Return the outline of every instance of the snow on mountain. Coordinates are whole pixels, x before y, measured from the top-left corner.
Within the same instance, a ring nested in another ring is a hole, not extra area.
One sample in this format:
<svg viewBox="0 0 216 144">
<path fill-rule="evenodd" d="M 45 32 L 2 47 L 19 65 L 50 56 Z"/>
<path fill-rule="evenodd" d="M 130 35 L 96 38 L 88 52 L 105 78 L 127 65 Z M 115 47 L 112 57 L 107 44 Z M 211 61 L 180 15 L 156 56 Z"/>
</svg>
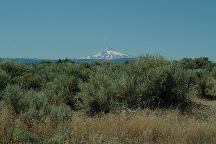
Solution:
<svg viewBox="0 0 216 144">
<path fill-rule="evenodd" d="M 129 56 L 125 54 L 119 52 L 111 48 L 107 49 L 104 49 L 106 50 L 99 52 L 94 55 L 85 57 L 84 59 L 105 59 L 110 60 L 114 59 L 129 58 Z"/>
</svg>

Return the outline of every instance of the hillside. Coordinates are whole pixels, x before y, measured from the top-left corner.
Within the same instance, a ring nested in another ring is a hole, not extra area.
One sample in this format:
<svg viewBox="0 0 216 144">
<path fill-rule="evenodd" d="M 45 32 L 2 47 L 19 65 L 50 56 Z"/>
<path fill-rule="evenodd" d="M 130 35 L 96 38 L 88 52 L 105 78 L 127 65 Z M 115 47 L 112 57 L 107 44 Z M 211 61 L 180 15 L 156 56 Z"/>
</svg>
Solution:
<svg viewBox="0 0 216 144">
<path fill-rule="evenodd" d="M 75 63 L 67 59 L 50 63 L 51 62 L 44 62 L 33 64 L 14 63 L 9 61 L 0 62 L 0 143 L 132 143 L 160 143 L 164 144 L 183 143 L 199 144 L 206 143 L 214 144 L 216 140 L 216 94 L 215 90 L 216 86 L 216 63 L 204 57 L 192 59 L 187 58 L 177 61 L 170 61 L 163 57 L 159 56 L 150 56 L 148 55 L 119 64 L 111 61 L 86 63 Z"/>
</svg>

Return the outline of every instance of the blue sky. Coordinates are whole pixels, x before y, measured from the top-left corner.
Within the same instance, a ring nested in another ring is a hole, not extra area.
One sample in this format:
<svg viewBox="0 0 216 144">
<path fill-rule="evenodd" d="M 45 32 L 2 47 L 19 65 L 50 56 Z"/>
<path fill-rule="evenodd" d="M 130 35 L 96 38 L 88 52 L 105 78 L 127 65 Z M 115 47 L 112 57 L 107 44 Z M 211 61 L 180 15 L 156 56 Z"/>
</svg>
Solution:
<svg viewBox="0 0 216 144">
<path fill-rule="evenodd" d="M 177 59 L 184 57 L 192 57 L 207 56 L 216 61 L 216 0 L 0 0 L 0 57 L 13 57 L 36 58 L 75 58 L 93 54 L 108 47 L 112 47 L 120 51 L 130 55 L 136 56 L 148 53 L 153 54 L 160 54 L 168 58 Z"/>
</svg>

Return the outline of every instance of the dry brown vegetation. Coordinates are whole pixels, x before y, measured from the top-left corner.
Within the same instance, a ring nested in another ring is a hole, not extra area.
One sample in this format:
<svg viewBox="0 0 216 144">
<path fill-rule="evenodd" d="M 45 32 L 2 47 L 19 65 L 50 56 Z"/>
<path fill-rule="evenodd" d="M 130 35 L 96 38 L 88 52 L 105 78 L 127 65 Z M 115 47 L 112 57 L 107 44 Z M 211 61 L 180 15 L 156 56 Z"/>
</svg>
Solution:
<svg viewBox="0 0 216 144">
<path fill-rule="evenodd" d="M 216 141 L 216 102 L 196 99 L 196 102 L 203 104 L 203 108 L 195 109 L 189 114 L 181 114 L 177 111 L 171 110 L 146 110 L 133 112 L 117 113 L 113 113 L 91 117 L 87 116 L 85 113 L 79 112 L 74 112 L 73 115 L 66 125 L 69 130 L 69 133 L 59 134 L 60 128 L 64 127 L 65 123 L 59 123 L 57 124 L 48 117 L 41 121 L 34 121 L 28 125 L 19 120 L 19 118 L 14 119 L 15 116 L 12 111 L 8 108 L 2 110 L 0 118 L 0 143 L 12 142 L 15 143 L 27 143 L 25 139 L 23 141 L 14 134 L 15 129 L 21 128 L 26 129 L 30 126 L 34 134 L 42 135 L 46 135 L 48 139 L 47 143 L 54 143 L 56 138 L 65 143 L 89 143 L 93 144 L 98 143 L 113 143 L 145 143 L 149 144 L 154 143 L 171 144 L 175 143 L 186 144 L 204 144 L 202 143 L 214 144 Z M 30 135 L 29 139 L 38 139 L 35 137 Z M 7 140 L 13 139 L 13 141 L 9 141 Z"/>
<path fill-rule="evenodd" d="M 104 115 L 106 116 L 88 118 L 79 113 L 75 113 L 73 119 L 71 126 L 72 126 L 73 130 L 72 136 L 76 143 L 132 143 L 130 144 L 139 143 L 160 143 L 164 144 L 183 143 L 189 143 L 194 144 L 203 143 L 214 144 L 216 141 L 216 123 L 214 117 L 211 115 L 206 115 L 205 111 L 199 112 L 195 110 L 193 115 L 181 115 L 176 111 L 148 110 L 137 112 L 132 113 L 112 114 Z"/>
</svg>

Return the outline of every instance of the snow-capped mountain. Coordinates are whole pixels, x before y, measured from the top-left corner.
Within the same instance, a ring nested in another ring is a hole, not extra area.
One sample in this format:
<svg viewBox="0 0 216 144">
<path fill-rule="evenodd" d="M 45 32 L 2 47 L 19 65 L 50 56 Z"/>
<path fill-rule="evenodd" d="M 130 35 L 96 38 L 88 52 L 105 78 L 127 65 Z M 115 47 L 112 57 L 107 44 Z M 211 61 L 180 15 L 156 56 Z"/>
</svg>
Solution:
<svg viewBox="0 0 216 144">
<path fill-rule="evenodd" d="M 106 50 L 96 53 L 95 55 L 84 57 L 84 59 L 104 59 L 108 60 L 119 59 L 125 58 L 129 58 L 131 57 L 127 55 L 119 52 L 113 49 L 114 48 L 110 48 L 108 49 L 104 49 Z"/>
</svg>

